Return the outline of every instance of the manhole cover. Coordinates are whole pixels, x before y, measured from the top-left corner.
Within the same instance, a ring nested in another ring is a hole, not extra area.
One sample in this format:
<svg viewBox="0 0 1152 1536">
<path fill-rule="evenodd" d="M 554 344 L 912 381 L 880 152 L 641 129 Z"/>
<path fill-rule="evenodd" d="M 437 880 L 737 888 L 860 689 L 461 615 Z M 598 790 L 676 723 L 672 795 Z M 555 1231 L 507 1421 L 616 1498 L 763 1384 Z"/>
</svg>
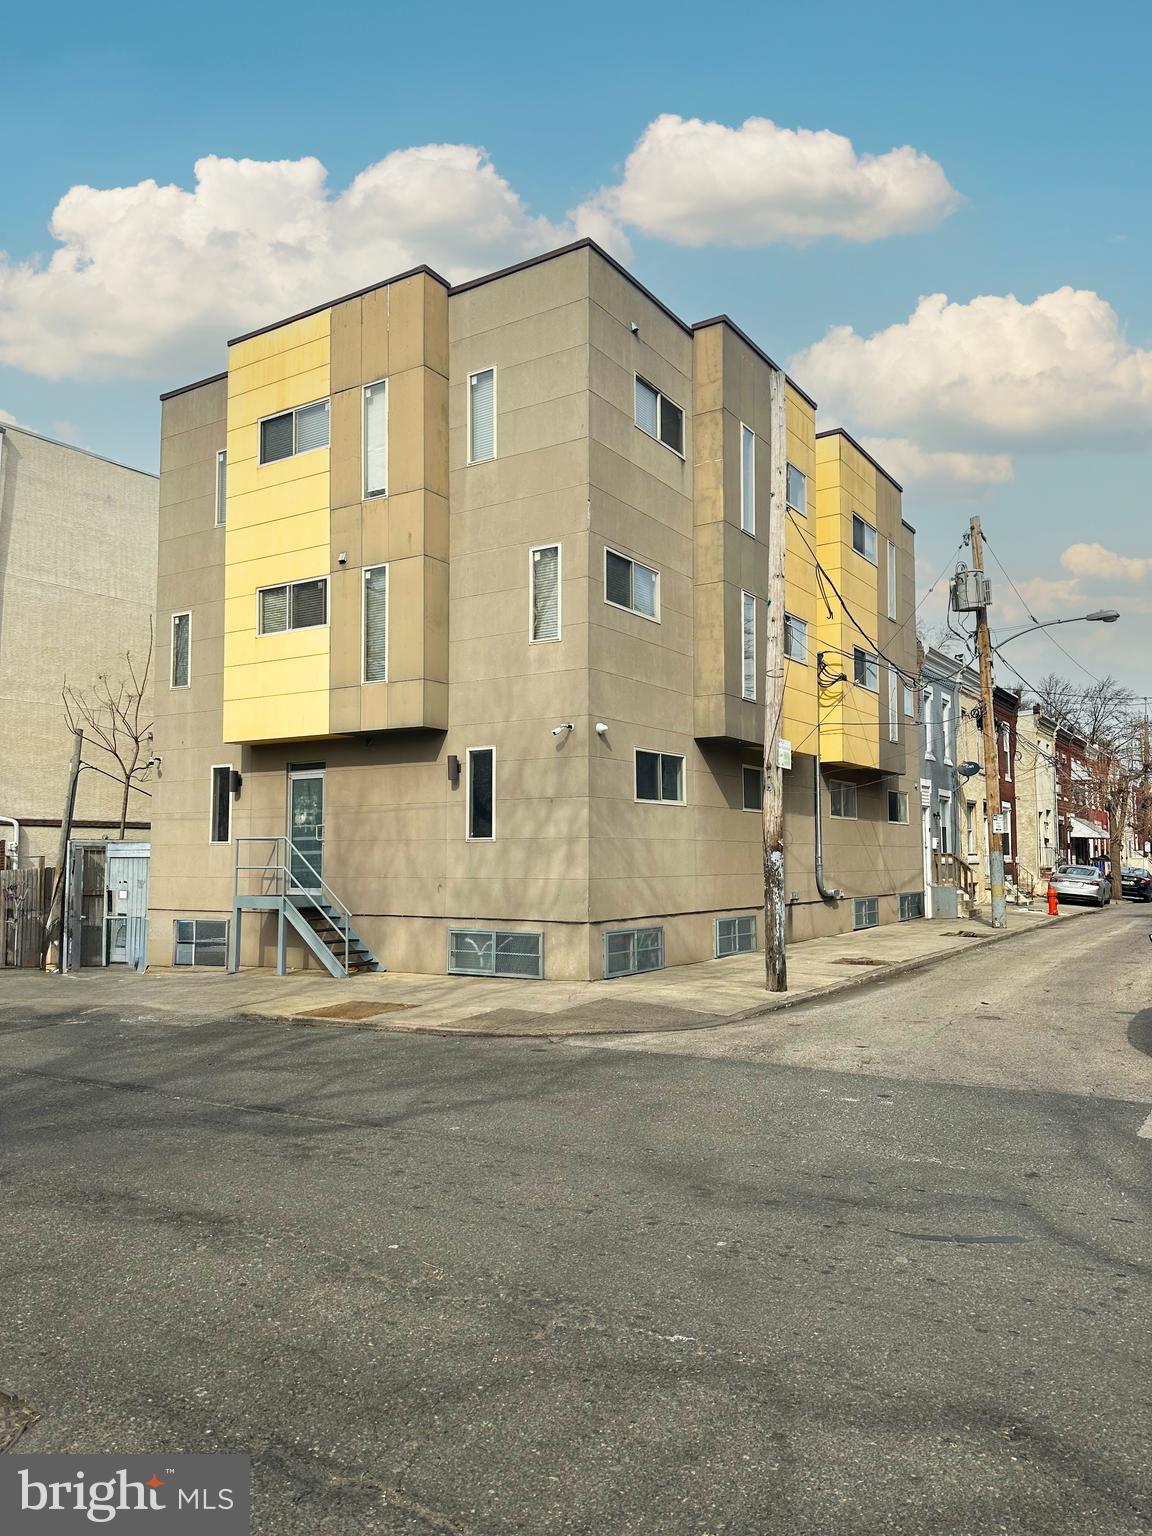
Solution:
<svg viewBox="0 0 1152 1536">
<path fill-rule="evenodd" d="M 19 1398 L 0 1390 L 0 1454 L 10 1451 L 27 1428 L 37 1422 L 40 1416 L 31 1406 Z"/>
<path fill-rule="evenodd" d="M 306 1019 L 313 1018 L 352 1021 L 366 1020 L 377 1016 L 410 1008 L 415 1005 L 392 1002 L 367 1002 L 349 1001 L 300 1012 L 292 1017 Z"/>
<path fill-rule="evenodd" d="M 882 966 L 891 963 L 882 960 L 866 957 L 841 957 L 832 963 L 847 965 L 860 966 Z"/>
</svg>

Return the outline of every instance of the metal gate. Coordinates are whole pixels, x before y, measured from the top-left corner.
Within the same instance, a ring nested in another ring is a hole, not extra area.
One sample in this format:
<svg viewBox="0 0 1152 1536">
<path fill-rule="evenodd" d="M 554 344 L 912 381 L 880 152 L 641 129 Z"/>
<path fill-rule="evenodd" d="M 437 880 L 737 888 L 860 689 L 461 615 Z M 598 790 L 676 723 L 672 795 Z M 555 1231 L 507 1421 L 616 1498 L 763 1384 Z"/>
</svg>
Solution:
<svg viewBox="0 0 1152 1536">
<path fill-rule="evenodd" d="M 125 965 L 142 970 L 146 964 L 149 844 L 138 842 L 89 842 L 77 840 L 70 844 L 68 869 L 66 969 L 92 965 Z"/>
</svg>

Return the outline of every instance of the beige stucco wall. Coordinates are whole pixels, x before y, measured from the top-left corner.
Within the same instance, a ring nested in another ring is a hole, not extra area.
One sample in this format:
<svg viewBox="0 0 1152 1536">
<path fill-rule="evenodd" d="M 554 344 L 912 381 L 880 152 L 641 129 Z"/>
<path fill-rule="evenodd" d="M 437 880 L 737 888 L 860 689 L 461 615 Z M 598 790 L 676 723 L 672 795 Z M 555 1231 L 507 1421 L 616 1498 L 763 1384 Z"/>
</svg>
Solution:
<svg viewBox="0 0 1152 1536">
<path fill-rule="evenodd" d="M 1033 710 L 1022 708 L 1017 717 L 1017 749 L 1015 767 L 1015 790 L 1017 841 L 1016 855 L 1021 889 L 1028 890 L 1042 887 L 1059 855 L 1059 839 L 1055 760 L 1055 724 Z"/>
<path fill-rule="evenodd" d="M 60 701 L 64 680 L 87 692 L 101 673 L 126 682 L 125 651 L 140 665 L 146 657 L 154 597 L 158 490 L 156 477 L 9 426 L 0 429 L 0 813 L 22 821 L 21 855 L 55 860 L 59 830 L 29 826 L 30 821 L 61 818 L 72 745 Z M 86 837 L 117 834 L 122 790 L 109 779 L 82 771 L 74 817 L 102 825 L 77 828 Z M 146 824 L 151 813 L 148 797 L 135 791 L 130 797 L 129 820 Z M 108 756 L 89 743 L 84 760 L 116 772 Z M 127 836 L 147 839 L 147 827 L 136 826 Z M 0 840 L 9 841 L 11 829 L 0 825 Z"/>
</svg>

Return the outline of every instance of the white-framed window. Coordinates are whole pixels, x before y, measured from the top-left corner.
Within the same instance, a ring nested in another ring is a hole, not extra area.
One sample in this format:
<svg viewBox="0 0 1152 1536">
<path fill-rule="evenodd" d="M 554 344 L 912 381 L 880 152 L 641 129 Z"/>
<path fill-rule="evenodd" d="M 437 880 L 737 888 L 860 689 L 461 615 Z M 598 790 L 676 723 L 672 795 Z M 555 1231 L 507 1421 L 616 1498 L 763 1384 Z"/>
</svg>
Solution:
<svg viewBox="0 0 1152 1536">
<path fill-rule="evenodd" d="M 1012 844 L 1012 803 L 1008 801 L 1002 801 L 1001 809 L 1003 818 L 1003 825 L 1004 829 L 1001 835 L 1001 846 L 1004 859 L 1009 860 L 1013 859 Z"/>
<path fill-rule="evenodd" d="M 857 787 L 853 782 L 830 779 L 828 783 L 830 802 L 830 813 L 832 817 L 843 819 L 857 819 L 858 814 L 857 801 Z"/>
<path fill-rule="evenodd" d="M 933 717 L 935 705 L 935 690 L 931 684 L 924 684 L 922 691 L 923 721 L 925 736 L 925 746 L 924 755 L 927 760 L 934 761 L 936 756 L 935 749 L 935 722 Z"/>
<path fill-rule="evenodd" d="M 684 771 L 684 759 L 682 755 L 637 749 L 635 753 L 635 797 L 637 801 L 678 804 L 685 804 Z"/>
<path fill-rule="evenodd" d="M 741 916 L 715 919 L 714 928 L 715 943 L 714 947 L 715 957 L 721 958 L 740 953 L 753 952 L 756 948 L 756 915 Z"/>
<path fill-rule="evenodd" d="M 741 475 L 740 486 L 741 528 L 746 533 L 755 534 L 756 523 L 755 514 L 755 435 L 753 430 L 742 422 L 740 426 L 741 448 Z"/>
<path fill-rule="evenodd" d="M 209 966 L 221 968 L 226 967 L 227 953 L 228 921 L 224 920 L 208 919 L 174 919 L 174 966 Z"/>
<path fill-rule="evenodd" d="M 949 855 L 952 851 L 951 845 L 952 837 L 951 827 L 952 807 L 952 795 L 942 791 L 939 795 L 939 852 Z"/>
<path fill-rule="evenodd" d="M 786 499 L 788 507 L 802 515 L 807 516 L 807 476 L 789 461 L 786 466 Z"/>
<path fill-rule="evenodd" d="M 941 688 L 940 692 L 943 762 L 949 765 L 953 764 L 953 700 L 950 693 Z"/>
<path fill-rule="evenodd" d="M 468 824 L 467 837 L 469 841 L 481 841 L 494 840 L 494 799 L 495 747 L 480 747 L 467 749 L 467 790 Z"/>
<path fill-rule="evenodd" d="M 659 622 L 659 572 L 607 547 L 605 551 L 604 584 L 605 601 L 613 606 L 625 609 L 654 621 Z"/>
<path fill-rule="evenodd" d="M 853 678 L 856 685 L 878 693 L 879 689 L 879 663 L 876 655 L 860 647 L 855 647 L 853 653 Z"/>
<path fill-rule="evenodd" d="M 905 718 L 910 719 L 915 718 L 915 701 L 913 685 L 905 680 L 902 684 L 902 711 Z"/>
<path fill-rule="evenodd" d="M 895 620 L 897 616 L 897 593 L 896 589 L 897 571 L 897 555 L 895 542 L 887 539 L 887 590 L 886 597 L 887 605 L 886 612 L 889 620 Z"/>
<path fill-rule="evenodd" d="M 977 855 L 976 818 L 976 803 L 971 801 L 965 801 L 966 830 L 966 850 L 968 859 L 974 859 Z"/>
<path fill-rule="evenodd" d="M 635 379 L 635 424 L 650 436 L 660 441 L 679 456 L 684 458 L 684 414 L 681 407 L 637 375 Z"/>
<path fill-rule="evenodd" d="M 742 768 L 742 805 L 744 810 L 759 813 L 763 810 L 763 769 L 761 765 L 753 766 L 745 764 Z"/>
<path fill-rule="evenodd" d="M 895 668 L 890 663 L 887 668 L 888 698 L 888 741 L 895 743 L 899 741 L 899 676 Z"/>
<path fill-rule="evenodd" d="M 755 701 L 757 695 L 756 646 L 756 600 L 753 594 L 742 592 L 741 597 L 742 629 L 742 695 L 745 700 Z"/>
<path fill-rule="evenodd" d="M 264 635 L 298 629 L 324 626 L 327 622 L 328 577 L 258 589 L 258 631 Z"/>
<path fill-rule="evenodd" d="M 1007 782 L 1011 782 L 1013 774 L 1011 731 L 1010 724 L 1006 721 L 1000 721 L 1001 738 L 1004 761 L 1004 778 Z"/>
<path fill-rule="evenodd" d="M 384 564 L 365 568 L 363 572 L 362 617 L 363 659 L 363 683 L 386 682 L 388 670 L 388 566 Z"/>
<path fill-rule="evenodd" d="M 853 902 L 853 926 L 854 930 L 866 929 L 878 926 L 879 922 L 878 901 L 877 897 L 856 898 Z"/>
<path fill-rule="evenodd" d="M 469 465 L 495 459 L 497 450 L 496 417 L 496 368 L 489 367 L 474 372 L 468 375 L 467 458 Z"/>
<path fill-rule="evenodd" d="M 896 824 L 909 824 L 909 797 L 907 791 L 889 790 L 887 798 L 888 802 L 888 822 Z"/>
<path fill-rule="evenodd" d="M 191 613 L 186 611 L 173 614 L 171 618 L 171 663 L 170 686 L 174 689 L 190 687 L 190 659 Z"/>
<path fill-rule="evenodd" d="M 561 633 L 561 547 L 557 544 L 534 546 L 529 552 L 530 572 L 530 643 L 559 641 Z"/>
<path fill-rule="evenodd" d="M 808 622 L 786 613 L 784 617 L 783 650 L 785 658 L 801 664 L 808 663 Z"/>
<path fill-rule="evenodd" d="M 215 524 L 222 527 L 226 522 L 227 490 L 227 455 L 226 450 L 218 450 L 216 457 Z"/>
<path fill-rule="evenodd" d="M 329 443 L 329 400 L 325 399 L 260 419 L 259 423 L 260 441 L 260 464 L 267 464 L 300 454 L 327 447 Z"/>
<path fill-rule="evenodd" d="M 852 513 L 852 549 L 874 565 L 877 565 L 877 536 L 876 529 L 858 514 Z"/>
<path fill-rule="evenodd" d="M 209 842 L 216 844 L 225 844 L 231 841 L 232 798 L 231 787 L 232 765 L 212 765 L 211 772 L 210 833 Z"/>
<path fill-rule="evenodd" d="M 664 930 L 662 925 L 630 929 L 606 931 L 603 936 L 604 955 L 603 972 L 606 979 L 664 968 Z"/>
<path fill-rule="evenodd" d="M 381 379 L 363 387 L 362 437 L 363 498 L 370 499 L 387 495 L 388 461 L 388 401 L 387 380 Z"/>
</svg>

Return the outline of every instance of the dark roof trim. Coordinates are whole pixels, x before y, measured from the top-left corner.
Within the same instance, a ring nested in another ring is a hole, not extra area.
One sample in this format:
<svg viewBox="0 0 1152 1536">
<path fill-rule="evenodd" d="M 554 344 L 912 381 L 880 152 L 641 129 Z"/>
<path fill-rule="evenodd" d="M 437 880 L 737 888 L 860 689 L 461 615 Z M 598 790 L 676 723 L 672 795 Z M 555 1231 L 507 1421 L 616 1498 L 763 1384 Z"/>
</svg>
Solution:
<svg viewBox="0 0 1152 1536">
<path fill-rule="evenodd" d="M 822 438 L 835 435 L 842 436 L 900 492 L 903 493 L 903 486 L 857 441 L 844 428 L 837 427 L 817 432 L 815 437 Z"/>
<path fill-rule="evenodd" d="M 52 438 L 15 424 L 0 422 L 0 438 L 6 433 L 16 433 L 64 450 L 92 458 L 116 468 L 141 475 L 147 478 L 158 479 L 158 475 L 154 472 L 141 469 L 136 466 L 129 465 L 75 444 Z"/>
<path fill-rule="evenodd" d="M 453 286 L 449 289 L 451 296 L 466 292 L 493 281 L 527 270 L 554 259 L 583 250 L 591 250 L 624 278 L 687 334 L 691 336 L 693 328 L 678 316 L 654 294 L 636 279 L 629 271 L 594 240 L 587 237 L 513 265 Z"/>
<path fill-rule="evenodd" d="M 451 292 L 451 286 L 443 276 L 427 265 L 422 264 L 391 277 L 365 286 L 355 291 L 313 306 L 303 311 L 231 339 L 226 344 L 231 346 L 254 338 L 377 290 L 421 274 L 429 276 Z"/>
<path fill-rule="evenodd" d="M 906 520 L 902 518 L 901 522 L 903 527 L 915 535 L 918 530 Z M 897 484 L 893 480 L 892 484 Z"/>
<path fill-rule="evenodd" d="M 163 402 L 199 388 L 227 380 L 227 372 L 220 373 L 160 394 L 159 398 Z"/>
<path fill-rule="evenodd" d="M 726 314 L 721 314 L 693 324 L 692 328 L 694 332 L 716 325 L 725 325 L 764 362 L 774 369 L 783 372 L 779 365 Z M 785 372 L 786 381 L 815 411 L 818 407 L 815 400 Z"/>
</svg>

